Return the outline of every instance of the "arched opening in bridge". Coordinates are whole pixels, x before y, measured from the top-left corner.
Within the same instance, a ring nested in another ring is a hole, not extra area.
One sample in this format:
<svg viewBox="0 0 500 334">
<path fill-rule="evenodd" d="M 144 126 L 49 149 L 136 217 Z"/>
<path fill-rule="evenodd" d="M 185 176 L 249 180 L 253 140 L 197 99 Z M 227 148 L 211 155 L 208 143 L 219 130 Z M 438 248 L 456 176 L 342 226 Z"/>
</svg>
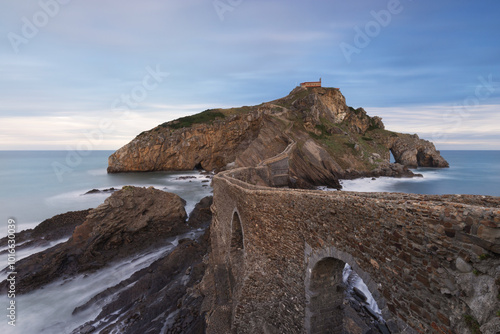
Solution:
<svg viewBox="0 0 500 334">
<path fill-rule="evenodd" d="M 342 306 L 344 298 L 343 270 L 345 266 L 344 261 L 329 257 L 321 260 L 316 263 L 311 272 L 309 288 L 307 292 L 310 298 L 309 301 L 307 316 L 308 330 L 308 334 L 338 333 L 342 333 L 343 327 L 343 316 Z"/>
<path fill-rule="evenodd" d="M 344 261 L 327 255 L 326 257 L 319 256 L 308 265 L 308 276 L 306 280 L 306 313 L 305 326 L 308 334 L 359 332 L 385 333 L 387 329 L 378 306 L 368 287 L 360 276 Z"/>
<path fill-rule="evenodd" d="M 243 231 L 241 221 L 239 215 L 236 210 L 233 214 L 231 225 L 231 232 L 230 251 L 229 255 L 230 261 L 230 281 L 232 294 L 234 291 L 235 286 L 237 283 L 237 278 L 241 277 L 241 273 L 243 272 L 244 262 L 244 244 Z"/>
</svg>

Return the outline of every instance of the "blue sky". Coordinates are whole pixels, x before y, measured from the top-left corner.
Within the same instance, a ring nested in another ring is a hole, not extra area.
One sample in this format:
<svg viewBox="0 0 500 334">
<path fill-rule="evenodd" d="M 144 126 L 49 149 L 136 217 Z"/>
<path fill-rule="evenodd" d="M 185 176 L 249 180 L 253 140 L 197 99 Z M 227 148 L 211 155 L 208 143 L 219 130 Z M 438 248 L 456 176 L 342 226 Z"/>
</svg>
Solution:
<svg viewBox="0 0 500 334">
<path fill-rule="evenodd" d="M 210 108 L 254 105 L 284 96 L 300 82 L 322 79 L 324 86 L 339 87 L 351 106 L 365 108 L 369 114 L 381 116 L 389 130 L 419 134 L 423 138 L 434 141 L 439 149 L 500 149 L 500 2 L 492 0 L 477 1 L 453 0 L 432 1 L 390 0 L 337 1 L 203 0 L 180 1 L 154 0 L 136 1 L 98 0 L 3 0 L 0 5 L 0 150 L 23 149 L 117 149 L 131 140 L 139 133 L 166 121 Z"/>
</svg>

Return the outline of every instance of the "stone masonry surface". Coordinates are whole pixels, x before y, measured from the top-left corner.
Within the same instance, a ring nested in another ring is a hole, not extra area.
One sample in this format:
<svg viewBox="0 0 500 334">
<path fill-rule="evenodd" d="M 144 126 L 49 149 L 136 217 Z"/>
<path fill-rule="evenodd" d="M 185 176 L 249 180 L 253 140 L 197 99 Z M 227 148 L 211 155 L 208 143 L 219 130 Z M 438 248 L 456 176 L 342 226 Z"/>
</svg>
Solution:
<svg viewBox="0 0 500 334">
<path fill-rule="evenodd" d="M 472 333 L 466 319 L 474 319 L 484 333 L 497 333 L 500 329 L 500 322 L 496 312 L 500 309 L 499 290 L 500 278 L 500 197 L 462 195 L 421 195 L 394 193 L 359 193 L 339 191 L 329 192 L 265 187 L 266 183 L 272 185 L 273 172 L 268 167 L 242 168 L 220 173 L 213 179 L 214 195 L 212 230 L 212 253 L 209 261 L 217 271 L 215 294 L 228 297 L 218 299 L 207 319 L 208 333 L 217 333 L 218 317 L 230 321 L 231 331 L 237 333 L 306 333 L 321 332 L 321 322 L 333 317 L 331 305 L 315 305 L 321 298 L 313 291 L 324 291 L 329 287 L 317 287 L 326 278 L 315 272 L 319 262 L 326 259 L 335 259 L 350 264 L 366 283 L 378 304 L 391 333 Z M 234 250 L 235 230 L 243 236 L 242 249 Z M 236 251 L 242 253 L 236 264 L 232 254 Z M 326 315 L 315 310 L 324 308 L 331 312 Z M 340 267 L 335 262 L 331 268 Z"/>
</svg>

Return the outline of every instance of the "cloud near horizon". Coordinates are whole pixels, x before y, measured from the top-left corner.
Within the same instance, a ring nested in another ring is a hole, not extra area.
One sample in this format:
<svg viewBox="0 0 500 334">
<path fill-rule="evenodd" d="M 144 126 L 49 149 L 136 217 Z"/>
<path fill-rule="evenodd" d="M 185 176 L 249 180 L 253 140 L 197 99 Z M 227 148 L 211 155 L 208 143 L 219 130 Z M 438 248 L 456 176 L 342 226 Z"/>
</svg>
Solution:
<svg viewBox="0 0 500 334">
<path fill-rule="evenodd" d="M 500 97 L 500 45 L 498 41 L 500 3 L 492 0 L 476 3 L 464 0 L 424 1 L 396 0 L 358 1 L 354 3 L 286 1 L 221 1 L 229 6 L 222 12 L 216 9 L 213 1 L 170 2 L 151 0 L 140 3 L 111 0 L 99 1 L 28 0 L 20 2 L 4 2 L 0 6 L 0 150 L 25 149 L 64 149 L 77 146 L 84 134 L 94 131 L 102 118 L 113 118 L 117 130 L 107 134 L 94 149 L 118 149 L 141 132 L 164 122 L 209 108 L 260 104 L 284 96 L 300 82 L 322 78 L 325 86 L 340 87 L 349 105 L 365 108 L 369 114 L 382 116 L 389 130 L 417 133 L 443 149 L 500 149 L 499 125 Z M 136 96 L 128 114 L 119 114 L 112 106 L 122 95 Z M 169 74 L 157 82 L 145 80 L 149 67 Z M 35 36 L 26 36 L 26 21 L 38 26 Z M 358 50 L 347 57 L 340 46 L 348 44 Z M 25 38 L 23 42 L 12 48 L 12 34 Z M 472 103 L 465 113 L 454 107 Z"/>
</svg>

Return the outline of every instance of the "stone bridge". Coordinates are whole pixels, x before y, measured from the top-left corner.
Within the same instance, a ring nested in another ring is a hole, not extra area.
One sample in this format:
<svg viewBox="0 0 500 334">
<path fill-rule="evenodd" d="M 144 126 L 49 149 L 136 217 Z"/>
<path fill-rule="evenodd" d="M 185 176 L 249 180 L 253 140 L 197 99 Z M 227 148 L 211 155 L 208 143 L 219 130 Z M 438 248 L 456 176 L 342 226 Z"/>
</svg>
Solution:
<svg viewBox="0 0 500 334">
<path fill-rule="evenodd" d="M 500 294 L 500 197 L 448 195 L 441 196 L 392 193 L 359 193 L 339 191 L 332 192 L 276 188 L 276 174 L 282 176 L 285 161 L 273 161 L 271 165 L 230 170 L 216 175 L 213 180 L 214 195 L 213 220 L 211 228 L 212 248 L 210 259 L 214 287 L 211 313 L 207 315 L 207 333 L 364 333 L 362 328 L 344 317 L 345 308 L 342 270 L 347 262 L 365 282 L 381 310 L 390 333 L 472 333 L 475 326 L 487 334 L 500 332 Z M 279 172 L 273 172 L 272 166 L 278 166 Z"/>
</svg>

